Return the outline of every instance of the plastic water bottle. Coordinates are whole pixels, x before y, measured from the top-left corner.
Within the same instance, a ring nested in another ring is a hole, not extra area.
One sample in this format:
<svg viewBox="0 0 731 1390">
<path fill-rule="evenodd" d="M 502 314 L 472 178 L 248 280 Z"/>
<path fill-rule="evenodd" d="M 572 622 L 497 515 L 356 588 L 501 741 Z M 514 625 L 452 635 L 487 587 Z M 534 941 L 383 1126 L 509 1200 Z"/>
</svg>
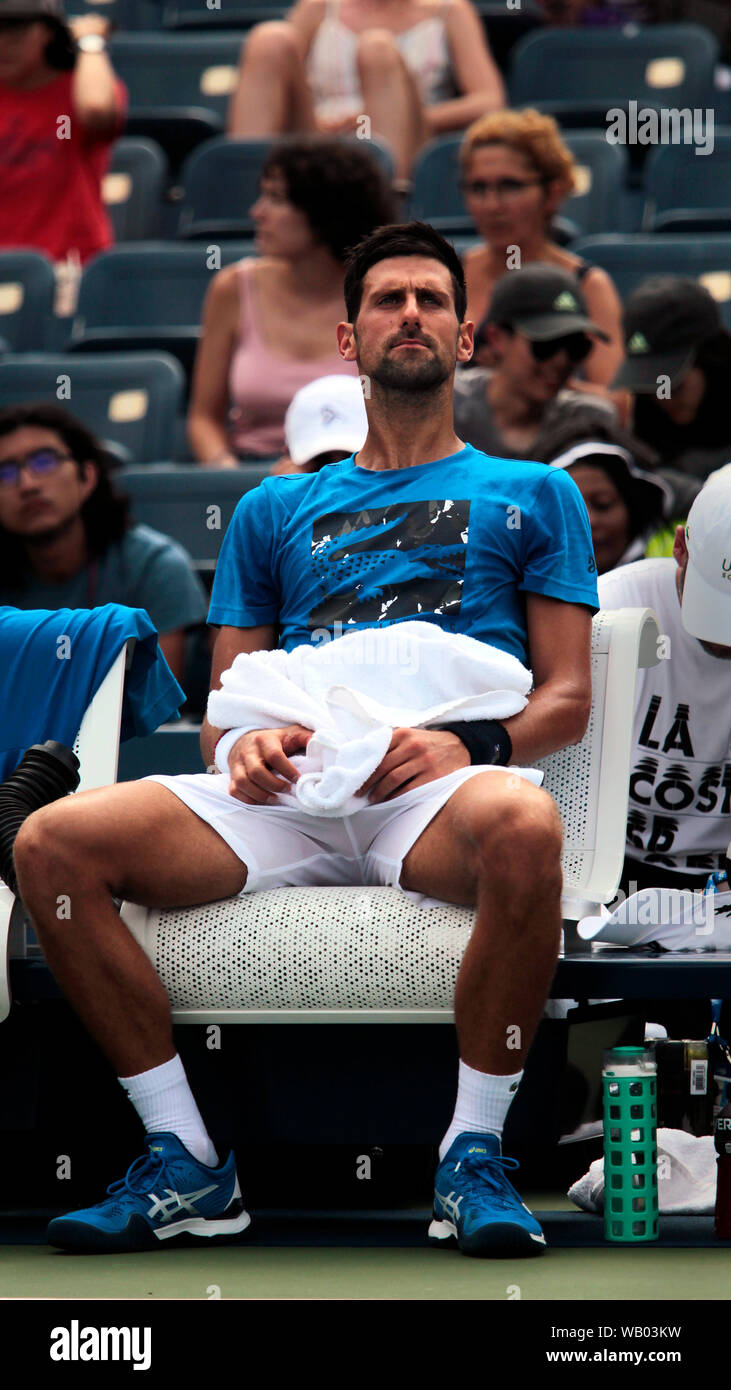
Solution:
<svg viewBox="0 0 731 1390">
<path fill-rule="evenodd" d="M 653 1051 L 640 1047 L 619 1047 L 603 1052 L 604 1146 L 604 1233 L 607 1240 L 618 1243 L 642 1243 L 658 1240 L 657 1142 L 657 1069 Z"/>
</svg>

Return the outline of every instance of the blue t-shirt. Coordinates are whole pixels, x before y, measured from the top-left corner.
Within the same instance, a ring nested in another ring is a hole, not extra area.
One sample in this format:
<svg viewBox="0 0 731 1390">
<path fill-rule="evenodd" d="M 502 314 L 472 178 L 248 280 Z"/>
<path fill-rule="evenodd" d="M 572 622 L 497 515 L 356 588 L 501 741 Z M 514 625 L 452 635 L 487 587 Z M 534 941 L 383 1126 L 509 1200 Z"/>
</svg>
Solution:
<svg viewBox="0 0 731 1390">
<path fill-rule="evenodd" d="M 270 477 L 241 497 L 224 538 L 217 565 L 209 612 L 210 624 L 245 627 L 279 623 L 279 646 L 290 651 L 324 628 L 334 634 L 416 618 L 490 643 L 528 663 L 524 591 L 598 609 L 595 560 L 587 511 L 579 490 L 566 471 L 535 463 L 492 458 L 468 446 L 442 460 L 401 469 L 377 471 L 360 468 L 352 457 L 307 475 Z"/>
</svg>

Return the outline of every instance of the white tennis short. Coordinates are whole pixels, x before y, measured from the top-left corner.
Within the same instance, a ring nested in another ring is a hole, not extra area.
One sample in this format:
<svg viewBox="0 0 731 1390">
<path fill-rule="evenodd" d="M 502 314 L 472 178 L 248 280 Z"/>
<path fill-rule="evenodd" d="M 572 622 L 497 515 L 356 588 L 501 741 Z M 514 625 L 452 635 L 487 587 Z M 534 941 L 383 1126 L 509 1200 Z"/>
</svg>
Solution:
<svg viewBox="0 0 731 1390">
<path fill-rule="evenodd" d="M 347 817 L 316 817 L 302 810 L 293 795 L 281 794 L 278 804 L 249 806 L 228 794 L 228 774 L 156 775 L 146 778 L 167 787 L 218 833 L 247 867 L 247 881 L 242 894 L 271 888 L 301 886 L 381 885 L 399 887 L 403 860 L 420 835 L 458 787 L 473 776 L 486 772 L 519 775 L 539 785 L 543 775 L 533 769 L 469 766 L 400 795 L 396 800 L 372 805 L 365 801 L 362 809 Z"/>
</svg>

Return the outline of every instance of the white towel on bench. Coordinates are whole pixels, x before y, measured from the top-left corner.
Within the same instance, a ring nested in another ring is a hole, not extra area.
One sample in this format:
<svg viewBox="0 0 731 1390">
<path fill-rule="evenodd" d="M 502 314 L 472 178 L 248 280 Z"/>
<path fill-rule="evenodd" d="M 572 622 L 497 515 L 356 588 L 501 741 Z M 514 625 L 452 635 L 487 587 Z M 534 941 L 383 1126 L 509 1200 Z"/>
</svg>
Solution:
<svg viewBox="0 0 731 1390">
<path fill-rule="evenodd" d="M 319 816 L 349 815 L 364 804 L 354 796 L 384 757 L 396 727 L 428 727 L 446 722 L 508 718 L 524 709 L 532 683 L 532 673 L 513 655 L 464 635 L 446 633 L 431 623 L 411 621 L 384 628 L 361 629 L 322 643 L 301 645 L 290 653 L 280 650 L 239 654 L 221 678 L 221 689 L 210 693 L 206 714 L 213 727 L 232 731 L 219 741 L 215 761 L 221 771 L 227 770 L 229 749 L 244 732 L 298 723 L 315 731 L 305 754 L 291 758 L 301 774 L 293 790 L 304 809 Z M 540 784 L 543 775 L 535 769 L 533 780 Z"/>
</svg>

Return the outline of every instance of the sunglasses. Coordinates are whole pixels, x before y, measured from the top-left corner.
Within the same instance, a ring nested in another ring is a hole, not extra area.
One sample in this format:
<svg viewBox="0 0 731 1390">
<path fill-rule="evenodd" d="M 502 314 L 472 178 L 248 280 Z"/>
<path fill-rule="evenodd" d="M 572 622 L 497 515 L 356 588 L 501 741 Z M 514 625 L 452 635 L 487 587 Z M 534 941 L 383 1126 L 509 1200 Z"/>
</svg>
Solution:
<svg viewBox="0 0 731 1390">
<path fill-rule="evenodd" d="M 542 341 L 529 340 L 530 348 L 534 359 L 539 362 L 544 362 L 561 352 L 565 352 L 573 363 L 579 363 L 585 360 L 594 348 L 594 342 L 583 334 L 579 333 Z"/>
<path fill-rule="evenodd" d="M 71 459 L 72 455 L 63 453 L 51 447 L 34 450 L 20 459 L 11 459 L 0 462 L 0 488 L 11 488 L 19 485 L 22 471 L 27 468 L 34 476 L 42 476 L 56 471 L 64 461 Z"/>
</svg>

